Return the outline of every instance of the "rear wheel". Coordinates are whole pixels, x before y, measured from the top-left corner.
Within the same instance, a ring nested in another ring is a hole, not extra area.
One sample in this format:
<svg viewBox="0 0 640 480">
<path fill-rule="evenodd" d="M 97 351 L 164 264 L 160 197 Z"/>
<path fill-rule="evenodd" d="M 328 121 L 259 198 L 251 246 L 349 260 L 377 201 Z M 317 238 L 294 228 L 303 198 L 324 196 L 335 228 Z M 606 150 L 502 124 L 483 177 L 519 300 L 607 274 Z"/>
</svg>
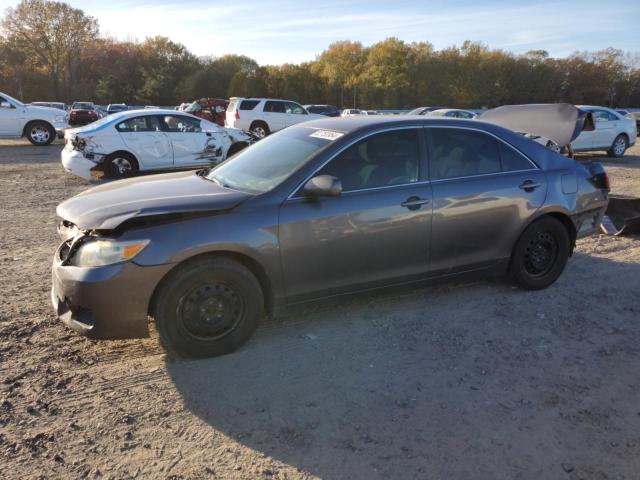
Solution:
<svg viewBox="0 0 640 480">
<path fill-rule="evenodd" d="M 259 138 L 263 138 L 269 135 L 270 131 L 269 128 L 267 124 L 261 121 L 257 121 L 251 124 L 250 131 Z"/>
<path fill-rule="evenodd" d="M 112 178 L 125 178 L 132 175 L 138 171 L 138 165 L 136 159 L 131 155 L 125 152 L 121 152 L 108 156 L 105 160 L 105 169 L 108 176 Z"/>
<path fill-rule="evenodd" d="M 227 258 L 209 258 L 187 263 L 174 272 L 163 282 L 155 296 L 153 310 L 161 340 L 168 349 L 183 357 L 209 357 L 230 353 L 242 345 L 251 337 L 258 325 L 263 312 L 264 303 L 262 290 L 256 278 L 244 265 Z"/>
<path fill-rule="evenodd" d="M 619 134 L 614 140 L 611 146 L 607 153 L 609 157 L 619 158 L 623 156 L 625 152 L 628 147 L 628 143 L 627 138 L 624 134 Z"/>
<path fill-rule="evenodd" d="M 56 136 L 55 130 L 52 126 L 45 122 L 37 121 L 29 124 L 26 129 L 26 134 L 27 138 L 33 145 L 40 146 L 45 146 L 52 143 Z"/>
<path fill-rule="evenodd" d="M 543 289 L 555 282 L 565 268 L 570 252 L 570 235 L 565 226 L 558 219 L 551 217 L 544 217 L 529 225 L 516 244 L 512 256 L 510 269 L 515 282 L 521 287 L 528 290 Z"/>
</svg>

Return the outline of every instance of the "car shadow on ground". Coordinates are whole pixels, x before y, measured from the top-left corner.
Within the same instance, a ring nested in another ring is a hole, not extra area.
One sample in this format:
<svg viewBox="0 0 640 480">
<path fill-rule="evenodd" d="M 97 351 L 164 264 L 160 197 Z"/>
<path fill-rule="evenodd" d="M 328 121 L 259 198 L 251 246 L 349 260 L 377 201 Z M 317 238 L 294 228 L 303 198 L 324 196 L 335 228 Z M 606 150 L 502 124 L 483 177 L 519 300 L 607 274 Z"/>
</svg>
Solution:
<svg viewBox="0 0 640 480">
<path fill-rule="evenodd" d="M 608 343 L 629 341 L 636 345 L 640 335 L 623 308 L 639 308 L 632 288 L 614 290 L 618 284 L 640 279 L 640 265 L 613 261 L 576 253 L 564 275 L 552 288 L 537 292 L 523 292 L 500 280 L 457 283 L 400 293 L 380 293 L 292 313 L 282 320 L 269 320 L 250 343 L 234 354 L 212 359 L 193 361 L 167 360 L 167 369 L 187 409 L 217 430 L 245 446 L 322 478 L 557 478 L 567 474 L 562 465 L 567 462 L 576 473 L 597 471 L 597 465 L 616 463 L 616 453 L 600 450 L 614 432 L 640 429 L 640 422 L 630 389 L 637 392 L 640 382 L 635 376 L 611 376 L 616 361 L 628 362 L 633 356 L 603 357 L 598 349 L 614 348 Z M 582 306 L 584 277 L 602 283 L 603 301 L 617 300 L 616 306 L 597 314 Z M 592 401 L 608 416 L 606 424 L 598 425 L 572 414 Z M 603 332 L 626 331 L 624 339 Z"/>
</svg>

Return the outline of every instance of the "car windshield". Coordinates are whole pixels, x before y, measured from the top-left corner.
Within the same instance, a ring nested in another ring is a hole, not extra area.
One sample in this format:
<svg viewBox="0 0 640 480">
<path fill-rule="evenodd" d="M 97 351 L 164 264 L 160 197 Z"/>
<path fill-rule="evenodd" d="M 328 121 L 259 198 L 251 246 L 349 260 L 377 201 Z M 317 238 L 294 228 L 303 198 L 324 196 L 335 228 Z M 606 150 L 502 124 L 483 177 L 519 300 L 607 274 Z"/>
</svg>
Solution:
<svg viewBox="0 0 640 480">
<path fill-rule="evenodd" d="M 209 172 L 205 177 L 226 187 L 257 194 L 268 192 L 280 184 L 304 164 L 314 154 L 340 136 L 339 133 L 303 127 L 292 127 L 270 136 L 243 150 L 238 154 Z"/>
<path fill-rule="evenodd" d="M 419 107 L 414 109 L 407 113 L 410 115 L 415 115 L 420 114 L 425 107 Z"/>
<path fill-rule="evenodd" d="M 93 110 L 94 108 L 94 106 L 90 103 L 82 103 L 78 102 L 80 103 L 74 103 L 72 108 L 75 109 L 89 110 Z"/>
<path fill-rule="evenodd" d="M 0 97 L 3 97 L 10 102 L 11 102 L 17 105 L 18 106 L 23 107 L 26 105 L 25 104 L 18 100 L 4 93 L 2 93 L 1 95 L 0 93 Z"/>
</svg>

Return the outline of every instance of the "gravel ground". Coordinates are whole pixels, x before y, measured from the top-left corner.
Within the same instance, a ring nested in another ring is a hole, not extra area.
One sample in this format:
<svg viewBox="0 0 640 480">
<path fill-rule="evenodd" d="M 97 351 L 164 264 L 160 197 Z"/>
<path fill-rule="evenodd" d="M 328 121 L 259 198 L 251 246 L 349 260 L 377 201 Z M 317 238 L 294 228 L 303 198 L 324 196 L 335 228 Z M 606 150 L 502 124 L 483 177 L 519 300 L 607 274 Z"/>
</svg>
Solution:
<svg viewBox="0 0 640 480">
<path fill-rule="evenodd" d="M 1 231 L 0 366 L 0 477 L 5 478 L 155 478 L 288 479 L 307 478 L 368 479 L 383 478 L 638 479 L 640 462 L 640 239 L 598 236 L 582 240 L 561 279 L 546 291 L 524 292 L 501 280 L 458 283 L 400 293 L 385 293 L 294 311 L 284 318 L 266 321 L 246 347 L 229 356 L 189 362 L 168 358 L 155 339 L 90 342 L 58 324 L 49 303 L 50 261 L 57 243 L 55 204 L 87 187 L 84 183 L 64 173 L 59 164 L 60 144 L 37 149 L 20 140 L 0 143 Z M 614 192 L 640 196 L 640 147 L 635 147 L 621 160 L 602 159 L 611 175 Z"/>
</svg>

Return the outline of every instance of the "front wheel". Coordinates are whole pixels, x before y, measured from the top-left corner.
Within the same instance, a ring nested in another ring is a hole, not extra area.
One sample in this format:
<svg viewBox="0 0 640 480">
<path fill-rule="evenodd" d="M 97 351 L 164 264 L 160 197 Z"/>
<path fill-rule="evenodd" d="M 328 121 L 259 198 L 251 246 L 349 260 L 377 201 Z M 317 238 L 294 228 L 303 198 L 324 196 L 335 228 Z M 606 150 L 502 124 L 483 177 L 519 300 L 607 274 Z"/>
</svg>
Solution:
<svg viewBox="0 0 640 480">
<path fill-rule="evenodd" d="M 628 147 L 628 144 L 626 136 L 621 134 L 616 137 L 607 153 L 609 157 L 619 158 L 623 156 L 625 152 Z"/>
<path fill-rule="evenodd" d="M 570 252 L 570 236 L 565 226 L 558 219 L 551 217 L 544 217 L 528 226 L 516 244 L 512 256 L 510 270 L 514 280 L 521 287 L 528 290 L 536 290 L 546 288 L 555 282 L 565 268 Z"/>
<path fill-rule="evenodd" d="M 191 261 L 170 274 L 162 283 L 155 295 L 153 310 L 161 340 L 168 349 L 184 357 L 212 357 L 232 352 L 242 345 L 251 337 L 258 325 L 263 312 L 264 302 L 263 292 L 257 279 L 244 265 L 230 259 L 213 257 Z"/>
<path fill-rule="evenodd" d="M 29 124 L 26 130 L 26 135 L 31 144 L 37 146 L 45 146 L 52 143 L 56 136 L 56 131 L 52 126 L 45 122 L 34 122 Z"/>
</svg>

